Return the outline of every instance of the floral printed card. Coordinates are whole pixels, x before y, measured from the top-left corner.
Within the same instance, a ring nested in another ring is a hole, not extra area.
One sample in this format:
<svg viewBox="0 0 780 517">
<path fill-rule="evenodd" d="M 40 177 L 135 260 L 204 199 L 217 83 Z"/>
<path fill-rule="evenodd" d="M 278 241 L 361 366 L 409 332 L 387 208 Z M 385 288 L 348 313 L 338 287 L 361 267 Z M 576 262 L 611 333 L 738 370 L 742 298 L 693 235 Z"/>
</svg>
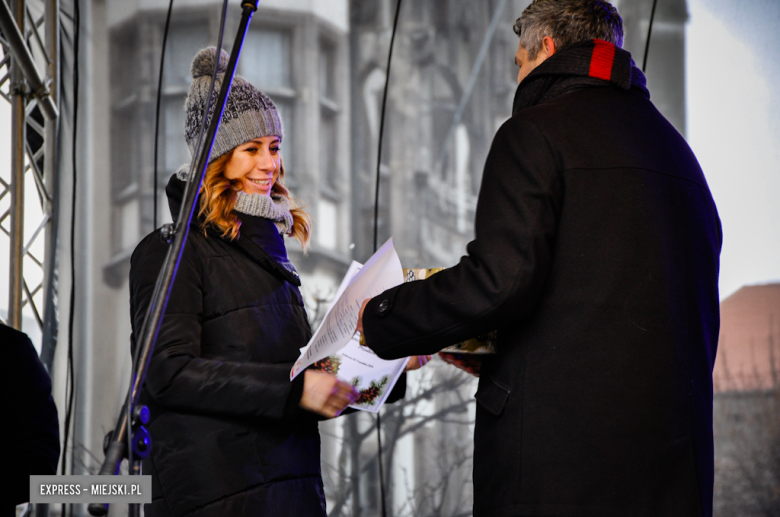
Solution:
<svg viewBox="0 0 780 517">
<path fill-rule="evenodd" d="M 374 413 L 378 412 L 402 373 L 408 358 L 392 360 L 385 360 L 380 358 L 366 346 L 360 345 L 358 337 L 354 336 L 341 350 L 334 354 L 314 363 L 314 369 L 331 373 L 354 386 L 360 393 L 359 399 L 350 407 Z"/>
</svg>

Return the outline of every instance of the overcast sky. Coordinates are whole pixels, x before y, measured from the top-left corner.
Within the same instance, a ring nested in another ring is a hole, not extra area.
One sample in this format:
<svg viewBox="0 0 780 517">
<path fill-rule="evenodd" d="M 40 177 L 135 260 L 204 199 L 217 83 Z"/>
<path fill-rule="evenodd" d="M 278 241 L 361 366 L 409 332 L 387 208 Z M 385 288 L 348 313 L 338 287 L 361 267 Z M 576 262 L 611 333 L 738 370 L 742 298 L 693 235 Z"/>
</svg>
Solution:
<svg viewBox="0 0 780 517">
<path fill-rule="evenodd" d="M 780 281 L 780 125 L 780 111 L 777 96 L 780 73 L 780 38 L 776 32 L 780 25 L 780 3 L 776 0 L 689 0 L 690 22 L 687 33 L 687 93 L 688 139 L 702 166 L 719 210 L 724 232 L 720 280 L 721 300 L 743 285 Z"/>
</svg>

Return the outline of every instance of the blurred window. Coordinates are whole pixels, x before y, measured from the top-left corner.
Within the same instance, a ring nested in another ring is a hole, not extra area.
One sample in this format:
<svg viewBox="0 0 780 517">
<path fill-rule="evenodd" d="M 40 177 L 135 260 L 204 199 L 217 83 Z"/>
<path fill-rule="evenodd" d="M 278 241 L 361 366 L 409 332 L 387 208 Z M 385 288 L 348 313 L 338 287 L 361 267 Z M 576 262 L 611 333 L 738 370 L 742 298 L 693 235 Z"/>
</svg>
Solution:
<svg viewBox="0 0 780 517">
<path fill-rule="evenodd" d="M 191 161 L 191 157 L 187 146 L 184 137 L 185 109 L 184 111 L 185 96 L 178 94 L 165 96 L 161 109 L 161 116 L 163 117 L 162 138 L 160 143 L 164 150 L 164 158 L 158 166 L 165 165 L 161 169 L 168 173 L 172 173 L 181 165 Z"/>
<path fill-rule="evenodd" d="M 338 208 L 336 204 L 321 197 L 318 204 L 318 227 L 317 240 L 318 244 L 327 249 L 335 249 L 338 243 L 337 235 L 338 215 Z"/>
<path fill-rule="evenodd" d="M 341 169 L 344 163 L 339 151 L 339 128 L 341 107 L 337 93 L 336 80 L 337 69 L 335 44 L 324 38 L 320 40 L 318 55 L 318 78 L 320 110 L 319 147 L 319 162 L 321 183 L 321 188 L 324 194 L 336 201 L 340 200 L 344 187 L 341 183 L 345 181 Z"/>
<path fill-rule="evenodd" d="M 319 164 L 321 171 L 322 187 L 331 197 L 338 198 L 343 186 L 339 184 L 342 177 L 340 173 L 339 168 L 337 115 L 324 108 L 321 114 L 321 125 L 319 133 Z"/>
<path fill-rule="evenodd" d="M 336 96 L 335 91 L 336 90 L 335 83 L 335 52 L 332 44 L 326 41 L 321 41 L 318 60 L 319 76 L 319 85 L 321 98 L 330 100 L 334 100 Z"/>
<path fill-rule="evenodd" d="M 241 56 L 240 63 L 240 74 L 265 93 L 270 93 L 293 88 L 291 64 L 291 35 L 289 31 L 264 30 L 250 30 L 246 37 Z"/>
<path fill-rule="evenodd" d="M 184 108 L 187 94 L 192 80 L 191 71 L 192 60 L 199 50 L 209 45 L 209 32 L 205 23 L 189 23 L 171 27 L 169 35 L 163 77 L 163 83 L 160 130 L 160 156 L 158 164 L 158 191 L 162 188 L 180 165 L 191 161 L 191 157 L 184 138 L 184 126 L 186 114 Z"/>
<path fill-rule="evenodd" d="M 295 111 L 296 93 L 293 76 L 292 57 L 292 30 L 252 29 L 247 33 L 239 62 L 239 74 L 272 99 L 278 110 L 283 122 L 284 134 L 282 153 L 286 171 L 289 172 L 297 166 L 294 154 L 286 151 L 295 151 Z M 287 182 L 291 186 L 295 186 L 294 179 L 296 174 L 291 174 Z"/>
<path fill-rule="evenodd" d="M 209 35 L 208 26 L 204 23 L 185 23 L 187 24 L 172 25 L 168 33 L 163 79 L 163 85 L 167 88 L 174 86 L 182 87 L 186 90 L 191 82 L 191 63 L 196 53 L 201 49 L 209 46 Z"/>
<path fill-rule="evenodd" d="M 112 173 L 111 179 L 112 187 L 112 193 L 114 197 L 121 196 L 129 189 L 134 186 L 137 180 L 136 131 L 135 132 L 136 121 L 137 99 L 132 97 L 114 106 L 111 122 L 111 143 L 112 149 L 110 162 Z"/>
</svg>

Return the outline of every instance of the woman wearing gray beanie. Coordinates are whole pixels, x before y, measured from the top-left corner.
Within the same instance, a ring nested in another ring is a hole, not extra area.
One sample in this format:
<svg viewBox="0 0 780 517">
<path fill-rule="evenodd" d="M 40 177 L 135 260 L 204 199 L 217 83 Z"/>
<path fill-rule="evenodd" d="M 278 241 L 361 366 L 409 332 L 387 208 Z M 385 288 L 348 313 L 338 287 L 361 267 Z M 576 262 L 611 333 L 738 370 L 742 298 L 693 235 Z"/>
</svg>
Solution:
<svg viewBox="0 0 780 517">
<path fill-rule="evenodd" d="M 282 122 L 272 101 L 241 77 L 234 78 L 200 193 L 199 209 L 182 256 L 146 378 L 142 400 L 151 410 L 152 453 L 144 462 L 143 473 L 153 475 L 152 503 L 145 508 L 146 516 L 326 516 L 321 476 L 318 419 L 336 417 L 358 396 L 352 386 L 327 373 L 310 370 L 290 382 L 290 369 L 311 336 L 296 270 L 288 259 L 282 234 L 291 236 L 307 247 L 310 231 L 309 216 L 290 202 L 279 148 L 283 138 Z M 168 249 L 158 230 L 147 236 L 132 254 L 130 277 L 133 332 L 139 331 L 149 307 L 157 275 Z M 193 80 L 185 106 L 187 114 L 185 137 L 192 153 L 196 152 L 215 62 L 218 70 L 214 99 L 220 87 L 229 56 L 210 47 L 199 52 L 192 63 Z M 173 218 L 177 217 L 189 171 L 185 165 L 173 176 L 166 189 Z M 403 393 L 403 382 L 393 397 Z"/>
</svg>

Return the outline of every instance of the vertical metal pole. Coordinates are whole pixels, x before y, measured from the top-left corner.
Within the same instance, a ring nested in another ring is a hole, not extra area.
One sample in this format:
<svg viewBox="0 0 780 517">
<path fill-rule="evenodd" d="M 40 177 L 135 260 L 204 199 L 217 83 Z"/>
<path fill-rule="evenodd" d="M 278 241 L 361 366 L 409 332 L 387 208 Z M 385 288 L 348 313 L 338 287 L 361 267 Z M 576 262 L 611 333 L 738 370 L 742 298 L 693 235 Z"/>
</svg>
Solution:
<svg viewBox="0 0 780 517">
<path fill-rule="evenodd" d="M 41 352 L 41 359 L 51 376 L 53 372 L 53 361 L 58 335 L 58 272 L 59 268 L 58 253 L 59 236 L 60 186 L 61 181 L 58 169 L 58 132 L 60 117 L 55 120 L 45 119 L 44 156 L 44 182 L 52 200 L 48 210 L 51 216 L 47 229 L 45 245 L 44 294 L 44 302 L 43 319 L 44 325 Z M 59 109 L 60 48 L 59 19 L 59 0 L 46 0 L 45 9 L 45 44 L 50 60 L 46 75 L 54 105 Z"/>
<path fill-rule="evenodd" d="M 141 517 L 141 504 L 128 504 L 128 517 Z M 134 459 L 131 468 L 130 475 L 142 475 L 142 461 L 139 459 Z"/>
<path fill-rule="evenodd" d="M 53 381 L 54 369 L 54 354 L 58 338 L 59 325 L 58 294 L 59 249 L 60 189 L 61 180 L 59 172 L 58 136 L 62 111 L 56 120 L 45 119 L 44 154 L 44 182 L 52 200 L 49 212 L 51 217 L 47 229 L 45 248 L 43 332 L 41 347 L 41 359 Z M 59 109 L 60 57 L 59 0 L 45 0 L 45 48 L 50 60 L 44 80 L 49 81 L 49 87 L 54 105 Z M 50 517 L 50 508 L 47 503 L 36 507 L 36 517 Z"/>
<path fill-rule="evenodd" d="M 8 325 L 21 331 L 22 321 L 21 309 L 22 305 L 23 263 L 23 242 L 24 188 L 25 136 L 26 129 L 25 116 L 25 91 L 26 87 L 22 70 L 17 59 L 11 58 L 11 102 L 12 106 L 11 195 L 10 203 L 11 223 L 10 277 Z M 12 10 L 20 30 L 24 35 L 25 7 L 25 0 L 14 0 Z"/>
</svg>

